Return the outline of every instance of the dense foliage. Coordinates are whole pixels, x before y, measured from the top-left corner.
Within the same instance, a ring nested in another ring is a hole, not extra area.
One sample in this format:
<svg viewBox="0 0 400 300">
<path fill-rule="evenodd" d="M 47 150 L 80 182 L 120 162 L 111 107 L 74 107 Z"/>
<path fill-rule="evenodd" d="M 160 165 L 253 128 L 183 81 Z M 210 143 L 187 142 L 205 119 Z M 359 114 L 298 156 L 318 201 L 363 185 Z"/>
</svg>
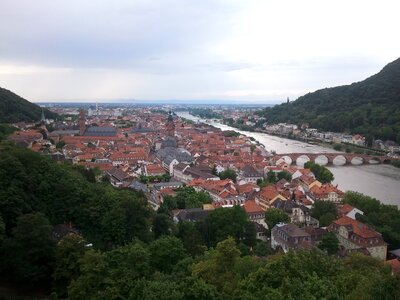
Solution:
<svg viewBox="0 0 400 300">
<path fill-rule="evenodd" d="M 330 170 L 323 166 L 318 164 L 311 161 L 309 161 L 304 164 L 304 168 L 310 169 L 313 173 L 315 175 L 316 179 L 322 183 L 329 183 L 333 181 L 334 180 L 334 176 L 332 172 Z"/>
<path fill-rule="evenodd" d="M 323 227 L 327 226 L 332 223 L 333 219 L 334 221 L 338 215 L 338 212 L 336 206 L 333 202 L 327 201 L 316 201 L 313 206 L 311 210 L 311 216 L 319 220 L 319 225 Z"/>
<path fill-rule="evenodd" d="M 42 109 L 39 106 L 28 101 L 15 94 L 8 90 L 4 89 L 0 87 L 0 123 L 10 123 L 22 121 L 29 122 L 40 121 Z M 46 109 L 44 109 L 44 113 L 46 118 L 51 118 L 53 119 L 57 117 L 57 114 L 53 113 Z"/>
<path fill-rule="evenodd" d="M 205 220 L 201 221 L 196 224 L 205 242 L 208 247 L 214 247 L 219 242 L 231 236 L 235 239 L 237 243 L 242 243 L 250 247 L 256 245 L 256 233 L 254 224 L 248 220 L 247 215 L 243 209 L 239 206 L 235 206 L 231 209 L 217 208 L 209 214 Z"/>
<path fill-rule="evenodd" d="M 400 160 L 393 160 L 391 163 L 392 165 L 398 168 L 400 168 Z"/>
<path fill-rule="evenodd" d="M 208 204 L 212 202 L 212 199 L 208 193 L 201 191 L 197 192 L 193 187 L 182 187 L 176 190 L 176 196 L 168 196 L 170 195 L 165 196 L 163 201 L 162 206 L 166 206 L 170 211 L 177 208 L 181 209 L 190 208 L 199 208 L 203 207 L 203 204 Z"/>
<path fill-rule="evenodd" d="M 400 209 L 395 205 L 389 205 L 381 203 L 379 200 L 356 192 L 349 191 L 345 193 L 343 201 L 359 209 L 364 212 L 364 215 L 359 215 L 355 216 L 361 221 L 370 225 L 383 235 L 384 240 L 388 243 L 390 248 L 400 248 Z"/>
<path fill-rule="evenodd" d="M 117 190 L 108 184 L 91 183 L 79 170 L 71 166 L 57 164 L 49 159 L 28 150 L 8 145 L 2 143 L 0 151 L 0 207 L 1 217 L 4 223 L 5 239 L 2 249 L 3 253 L 0 264 L 1 274 L 7 274 L 7 278 L 16 281 L 37 286 L 46 285 L 49 281 L 54 260 L 54 246 L 52 232 L 53 226 L 59 224 L 71 224 L 78 229 L 96 247 L 102 249 L 108 249 L 129 243 L 134 239 L 148 240 L 152 237 L 149 229 L 152 212 L 143 196 L 134 192 Z"/>
<path fill-rule="evenodd" d="M 221 180 L 227 179 L 231 179 L 234 182 L 236 182 L 237 176 L 236 172 L 234 170 L 230 169 L 227 169 L 219 173 L 219 176 Z"/>
<path fill-rule="evenodd" d="M 178 239 L 168 237 L 164 237 L 149 244 L 135 243 L 104 253 L 92 250 L 86 251 L 81 260 L 80 274 L 70 285 L 68 289 L 70 299 L 244 299 L 395 299 L 400 285 L 400 278 L 391 276 L 389 267 L 373 258 L 355 255 L 343 260 L 339 260 L 316 251 L 274 255 L 267 260 L 248 256 L 240 257 L 240 252 L 231 238 L 220 242 L 215 249 L 210 249 L 196 261 L 186 256 Z M 163 249 L 159 248 L 157 243 L 162 243 Z M 159 261 L 163 263 L 159 265 L 154 263 Z"/>
<path fill-rule="evenodd" d="M 227 137 L 239 137 L 241 134 L 239 132 L 231 130 L 226 130 L 228 131 L 223 131 L 224 136 Z"/>
<path fill-rule="evenodd" d="M 394 140 L 400 144 L 400 59 L 397 60 L 385 66 L 381 72 L 362 81 L 349 85 L 323 89 L 310 93 L 299 98 L 294 102 L 277 105 L 271 108 L 265 108 L 260 114 L 266 118 L 268 123 L 288 122 L 297 124 L 308 123 L 315 128 L 337 132 L 346 132 L 357 133 L 365 135 L 369 144 L 373 138 Z"/>
<path fill-rule="evenodd" d="M 288 223 L 290 220 L 289 216 L 283 210 L 276 208 L 269 208 L 265 213 L 265 221 L 267 225 L 269 230 L 270 230 L 277 224 L 282 222 L 283 223 Z"/>
<path fill-rule="evenodd" d="M 6 124 L 0 124 L 0 141 L 4 140 L 5 139 L 11 134 L 18 129 Z"/>
<path fill-rule="evenodd" d="M 318 246 L 321 250 L 326 251 L 326 252 L 328 255 L 332 255 L 336 254 L 339 250 L 339 241 L 335 233 L 331 232 L 328 232 L 327 234 L 323 236 L 321 242 Z"/>
</svg>

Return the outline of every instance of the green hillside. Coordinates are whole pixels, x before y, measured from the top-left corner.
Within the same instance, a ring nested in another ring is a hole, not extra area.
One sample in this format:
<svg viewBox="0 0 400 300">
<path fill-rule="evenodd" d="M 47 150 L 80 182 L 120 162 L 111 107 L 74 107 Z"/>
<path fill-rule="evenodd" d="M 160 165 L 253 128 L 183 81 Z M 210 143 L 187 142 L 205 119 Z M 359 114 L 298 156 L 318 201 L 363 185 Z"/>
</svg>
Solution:
<svg viewBox="0 0 400 300">
<path fill-rule="evenodd" d="M 369 141 L 373 138 L 388 139 L 400 142 L 400 59 L 397 59 L 384 67 L 379 73 L 359 82 L 348 85 L 318 90 L 300 97 L 294 102 L 277 105 L 271 108 L 265 108 L 260 114 L 266 117 L 268 123 L 287 122 L 298 124 L 308 122 L 310 126 L 329 131 L 340 132 L 360 133 L 366 136 Z"/>
<path fill-rule="evenodd" d="M 0 123 L 10 123 L 22 121 L 26 122 L 30 122 L 39 121 L 41 117 L 41 108 L 37 105 L 30 102 L 8 90 L 0 87 Z M 58 115 L 45 109 L 44 112 L 46 118 L 54 118 Z"/>
</svg>

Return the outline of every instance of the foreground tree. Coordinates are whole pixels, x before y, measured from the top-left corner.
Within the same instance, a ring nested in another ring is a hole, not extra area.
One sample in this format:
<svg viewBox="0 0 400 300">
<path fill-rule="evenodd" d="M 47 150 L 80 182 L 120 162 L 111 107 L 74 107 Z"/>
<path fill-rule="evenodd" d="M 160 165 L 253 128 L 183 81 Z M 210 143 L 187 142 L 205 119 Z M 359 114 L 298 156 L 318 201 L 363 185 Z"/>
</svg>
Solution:
<svg viewBox="0 0 400 300">
<path fill-rule="evenodd" d="M 17 225 L 13 230 L 13 237 L 9 238 L 5 241 L 4 249 L 6 257 L 6 269 L 13 278 L 20 283 L 30 286 L 41 286 L 48 287 L 53 269 L 55 246 L 52 235 L 52 227 L 46 217 L 40 213 L 24 214 L 17 218 Z"/>
<path fill-rule="evenodd" d="M 219 243 L 218 243 L 215 250 L 209 250 L 205 259 L 194 265 L 192 269 L 193 275 L 200 277 L 208 283 L 215 285 L 220 290 L 225 290 L 233 288 L 236 283 L 236 276 L 234 270 L 235 265 L 240 256 L 240 252 L 236 245 L 235 240 L 231 237 Z"/>
<path fill-rule="evenodd" d="M 170 272 L 178 261 L 186 257 L 185 250 L 181 240 L 175 237 L 169 236 L 163 236 L 157 240 L 153 241 L 149 246 L 151 257 L 151 263 L 154 268 L 162 272 Z"/>
<path fill-rule="evenodd" d="M 90 250 L 85 253 L 84 257 L 80 261 L 80 275 L 77 279 L 72 281 L 68 289 L 68 295 L 70 299 L 106 299 L 104 295 L 108 285 L 108 272 L 109 268 L 108 264 L 106 260 L 106 255 L 100 252 L 92 250 Z"/>
<path fill-rule="evenodd" d="M 55 268 L 53 276 L 55 288 L 56 292 L 59 297 L 65 297 L 67 293 L 67 288 L 72 280 L 76 280 L 80 273 L 80 261 L 83 257 L 86 249 L 85 244 L 85 240 L 80 236 L 76 234 L 68 234 L 62 239 L 58 243 L 56 248 L 55 257 Z"/>
</svg>

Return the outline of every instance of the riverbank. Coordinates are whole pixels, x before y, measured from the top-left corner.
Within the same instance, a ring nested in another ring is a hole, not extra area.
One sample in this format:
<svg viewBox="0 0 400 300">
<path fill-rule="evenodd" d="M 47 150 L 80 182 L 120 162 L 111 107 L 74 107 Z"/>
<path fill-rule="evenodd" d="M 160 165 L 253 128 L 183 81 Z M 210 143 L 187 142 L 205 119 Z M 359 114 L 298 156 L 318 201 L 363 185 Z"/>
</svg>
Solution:
<svg viewBox="0 0 400 300">
<path fill-rule="evenodd" d="M 200 115 L 194 114 L 194 117 L 198 117 L 200 119 L 205 120 L 206 123 L 210 124 L 210 122 L 217 123 L 235 128 L 240 131 L 265 133 L 269 135 L 288 139 L 306 143 L 318 145 L 326 148 L 344 152 L 348 153 L 361 154 L 380 156 L 387 155 L 388 152 L 384 150 L 354 144 L 350 143 L 340 143 L 326 142 L 316 138 L 309 138 L 296 136 L 289 134 L 281 134 L 273 132 L 268 132 L 265 130 L 245 125 L 238 127 L 236 123 L 234 124 L 228 124 L 224 123 L 224 119 L 204 118 Z"/>
</svg>

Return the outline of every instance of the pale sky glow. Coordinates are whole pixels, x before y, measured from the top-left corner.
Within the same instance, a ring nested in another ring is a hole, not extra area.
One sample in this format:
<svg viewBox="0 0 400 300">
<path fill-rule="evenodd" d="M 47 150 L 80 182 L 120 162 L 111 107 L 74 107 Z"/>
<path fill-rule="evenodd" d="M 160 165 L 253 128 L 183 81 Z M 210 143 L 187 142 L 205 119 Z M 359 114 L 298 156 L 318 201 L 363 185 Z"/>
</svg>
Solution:
<svg viewBox="0 0 400 300">
<path fill-rule="evenodd" d="M 83 0 L 0 0 L 0 86 L 11 90 L 32 101 L 102 101 L 134 99 L 139 102 L 162 100 L 228 100 L 251 103 L 270 103 L 283 102 L 288 96 L 292 99 L 317 89 L 360 81 L 377 72 L 386 64 L 400 57 L 400 16 L 400 0 L 338 0 L 332 1 L 310 0 L 259 0 L 215 0 L 129 0 L 123 1 Z"/>
</svg>

